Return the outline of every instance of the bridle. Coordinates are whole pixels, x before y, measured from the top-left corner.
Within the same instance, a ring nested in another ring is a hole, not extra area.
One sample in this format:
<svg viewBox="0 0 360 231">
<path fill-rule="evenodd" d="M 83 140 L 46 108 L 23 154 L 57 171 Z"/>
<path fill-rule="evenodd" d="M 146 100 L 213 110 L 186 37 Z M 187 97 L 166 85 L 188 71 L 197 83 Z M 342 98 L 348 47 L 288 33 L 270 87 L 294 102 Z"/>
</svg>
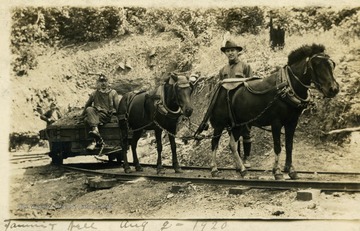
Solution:
<svg viewBox="0 0 360 231">
<path fill-rule="evenodd" d="M 312 60 L 316 58 L 326 59 L 329 63 L 332 70 L 335 68 L 335 62 L 327 55 L 323 53 L 319 53 L 309 57 L 311 58 L 307 57 L 306 60 L 305 68 L 303 74 L 304 75 L 308 74 L 309 72 L 311 76 L 309 85 L 302 82 L 295 74 L 292 70 L 290 66 L 288 66 L 288 68 L 290 71 L 295 80 L 298 82 L 304 87 L 308 89 L 311 88 L 311 82 L 320 90 L 322 91 L 323 87 L 321 85 L 317 80 L 315 70 L 314 71 Z M 310 70 L 310 72 L 307 71 Z"/>
<path fill-rule="evenodd" d="M 327 55 L 323 53 L 322 53 L 314 55 L 310 58 L 308 63 L 310 64 L 309 67 L 309 68 L 311 71 L 312 78 L 311 79 L 314 84 L 319 90 L 323 91 L 323 88 L 319 82 L 317 81 L 316 76 L 317 76 L 313 67 L 311 60 L 315 58 L 326 59 L 328 63 L 329 63 L 332 70 L 333 71 L 336 65 L 334 61 Z"/>
<path fill-rule="evenodd" d="M 175 101 L 178 106 L 179 106 L 179 110 L 181 110 L 181 106 L 183 105 L 180 104 L 179 95 L 178 97 L 179 93 L 179 88 L 189 88 L 193 89 L 192 88 L 189 82 L 185 82 L 179 83 L 178 81 L 173 84 L 172 85 L 173 90 L 175 97 Z"/>
</svg>

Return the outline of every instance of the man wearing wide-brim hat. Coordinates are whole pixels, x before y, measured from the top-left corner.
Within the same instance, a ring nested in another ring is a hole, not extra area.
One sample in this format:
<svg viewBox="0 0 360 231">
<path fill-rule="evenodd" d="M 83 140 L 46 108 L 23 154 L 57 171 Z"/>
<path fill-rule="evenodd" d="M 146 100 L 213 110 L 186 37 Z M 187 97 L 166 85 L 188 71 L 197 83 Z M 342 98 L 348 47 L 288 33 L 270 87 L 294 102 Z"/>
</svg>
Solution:
<svg viewBox="0 0 360 231">
<path fill-rule="evenodd" d="M 240 52 L 244 49 L 234 42 L 228 39 L 223 47 L 219 49 L 226 55 L 228 59 L 228 63 L 220 70 L 219 75 L 220 81 L 228 78 L 246 78 L 254 76 L 252 70 L 250 66 L 244 62 L 239 60 Z M 250 132 L 250 129 L 244 129 L 241 135 L 243 138 L 244 160 L 245 167 L 249 167 L 251 166 L 248 160 L 251 150 L 251 144 L 252 140 Z"/>
<path fill-rule="evenodd" d="M 249 65 L 244 62 L 239 60 L 240 53 L 243 49 L 243 48 L 234 42 L 230 40 L 228 40 L 223 47 L 219 49 L 227 56 L 228 60 L 229 63 L 223 67 L 220 71 L 219 75 L 221 80 L 228 78 L 243 78 L 252 77 L 253 74 L 250 65 Z"/>
</svg>

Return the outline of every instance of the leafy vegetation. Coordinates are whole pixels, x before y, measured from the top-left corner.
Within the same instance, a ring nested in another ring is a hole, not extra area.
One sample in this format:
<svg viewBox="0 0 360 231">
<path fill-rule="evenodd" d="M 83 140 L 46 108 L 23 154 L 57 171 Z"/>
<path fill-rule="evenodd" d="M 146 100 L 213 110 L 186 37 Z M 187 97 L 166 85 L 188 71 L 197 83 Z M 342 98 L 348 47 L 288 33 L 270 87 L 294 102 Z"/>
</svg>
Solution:
<svg viewBox="0 0 360 231">
<path fill-rule="evenodd" d="M 263 29 L 267 27 L 266 19 L 269 15 L 277 19 L 277 23 L 291 34 L 296 33 L 302 34 L 310 30 L 329 30 L 335 26 L 346 26 L 350 30 L 338 32 L 345 38 L 351 36 L 360 36 L 359 13 L 359 8 L 343 9 L 338 12 L 331 9 L 316 7 L 293 8 L 291 12 L 285 12 L 280 9 L 270 10 L 258 7 L 247 7 L 224 9 L 189 9 L 185 8 L 171 9 L 132 7 L 118 7 L 110 6 L 101 8 L 87 7 L 83 8 L 77 7 L 37 7 L 15 8 L 12 13 L 13 21 L 11 35 L 12 53 L 14 54 L 12 63 L 14 72 L 19 76 L 26 75 L 29 69 L 33 69 L 37 64 L 36 57 L 42 54 L 44 48 L 62 46 L 87 42 L 97 42 L 113 38 L 120 38 L 127 35 L 135 34 L 172 32 L 184 42 L 183 52 L 189 52 L 180 63 L 192 63 L 192 55 L 197 51 L 197 46 L 210 43 L 212 30 L 229 31 L 236 35 L 247 33 L 252 34 L 257 34 Z M 178 67 L 184 69 L 185 64 Z"/>
<path fill-rule="evenodd" d="M 144 44 L 147 39 L 156 38 L 161 42 L 153 47 L 145 47 L 145 53 L 142 46 L 137 46 L 130 49 L 136 59 L 112 51 L 111 44 L 107 43 L 108 50 L 103 46 L 101 54 L 90 54 L 84 51 L 76 58 L 78 68 L 58 68 L 58 72 L 64 73 L 64 82 L 76 82 L 76 89 L 89 87 L 88 79 L 83 79 L 83 73 L 92 72 L 102 68 L 116 67 L 127 59 L 133 63 L 139 58 L 144 61 L 147 57 L 147 49 L 155 49 L 158 57 L 153 60 L 155 68 L 148 72 L 160 77 L 162 71 L 170 67 L 171 71 L 192 71 L 217 70 L 216 64 L 222 61 L 218 54 L 212 55 L 213 50 L 219 51 L 217 42 L 221 34 L 229 30 L 234 37 L 241 38 L 245 45 L 246 49 L 243 57 L 248 61 L 259 76 L 265 76 L 284 63 L 283 61 L 291 50 L 295 49 L 300 44 L 316 41 L 326 41 L 330 38 L 334 38 L 334 43 L 325 44 L 333 54 L 339 62 L 336 71 L 344 77 L 344 81 L 357 70 L 353 62 L 359 51 L 355 49 L 348 53 L 340 48 L 360 38 L 360 8 L 343 9 L 339 10 L 331 8 L 312 7 L 298 8 L 273 8 L 257 7 L 197 9 L 178 8 L 174 9 L 130 7 L 102 7 L 98 8 L 88 7 L 83 8 L 77 7 L 28 7 L 13 9 L 12 14 L 13 21 L 11 35 L 12 65 L 14 73 L 19 76 L 24 76 L 38 65 L 39 56 L 47 54 L 50 47 L 59 50 L 65 47 L 74 45 L 74 50 L 83 45 L 100 44 L 113 39 L 124 48 L 130 36 L 135 39 L 141 37 L 147 37 L 139 43 Z M 346 90 L 342 89 L 347 95 L 328 101 L 315 99 L 313 104 L 304 113 L 303 123 L 298 124 L 300 129 L 317 128 L 311 132 L 318 138 L 323 136 L 322 131 L 346 127 L 357 126 L 360 116 L 360 109 L 351 97 L 359 95 L 358 82 L 354 83 L 346 82 L 350 87 Z M 275 52 L 267 48 L 268 37 L 267 28 L 271 16 L 274 20 L 274 24 L 283 27 L 287 34 L 287 44 L 284 50 Z M 163 46 L 164 39 L 169 39 L 168 44 L 175 44 Z M 204 56 L 208 58 L 210 53 L 213 60 L 202 60 Z M 343 138 L 343 134 L 330 137 L 337 139 Z M 124 75 L 118 67 L 115 74 Z M 137 74 L 143 74 L 144 69 L 139 69 Z M 39 98 L 39 104 L 44 104 Z"/>
</svg>

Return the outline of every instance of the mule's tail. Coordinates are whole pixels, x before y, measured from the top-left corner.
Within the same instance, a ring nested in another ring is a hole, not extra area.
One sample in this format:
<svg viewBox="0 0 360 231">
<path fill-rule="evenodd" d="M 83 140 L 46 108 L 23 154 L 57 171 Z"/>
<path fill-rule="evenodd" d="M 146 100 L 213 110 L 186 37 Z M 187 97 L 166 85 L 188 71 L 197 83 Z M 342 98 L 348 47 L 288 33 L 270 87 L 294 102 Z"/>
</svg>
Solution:
<svg viewBox="0 0 360 231">
<path fill-rule="evenodd" d="M 217 97 L 221 87 L 221 84 L 218 84 L 211 99 L 209 106 L 202 121 L 199 126 L 194 135 L 195 138 L 203 131 L 208 129 L 209 127 L 208 123 L 207 123 L 210 117 L 214 107 Z"/>
</svg>

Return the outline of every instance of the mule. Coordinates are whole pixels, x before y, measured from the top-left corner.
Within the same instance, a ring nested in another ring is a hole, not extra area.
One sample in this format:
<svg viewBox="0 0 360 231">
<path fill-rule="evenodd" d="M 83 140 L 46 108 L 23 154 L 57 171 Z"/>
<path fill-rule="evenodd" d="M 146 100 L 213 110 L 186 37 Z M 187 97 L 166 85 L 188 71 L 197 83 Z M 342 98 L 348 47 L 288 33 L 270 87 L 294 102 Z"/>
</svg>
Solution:
<svg viewBox="0 0 360 231">
<path fill-rule="evenodd" d="M 119 124 L 121 132 L 123 138 L 122 145 L 124 160 L 124 169 L 126 173 L 131 172 L 126 155 L 129 141 L 132 149 L 133 161 L 136 171 L 143 171 L 138 159 L 137 152 L 137 144 L 144 130 L 154 130 L 156 139 L 157 149 L 157 174 L 164 174 L 161 155 L 162 151 L 162 131 L 165 130 L 168 134 L 172 155 L 172 165 L 176 173 L 180 173 L 181 171 L 177 156 L 175 138 L 178 123 L 181 116 L 190 117 L 193 111 L 191 100 L 192 86 L 186 76 L 178 75 L 172 73 L 163 84 L 158 87 L 156 91 L 135 93 L 126 93 L 120 102 L 118 112 Z M 128 140 L 129 129 L 132 131 L 132 137 Z"/>
<path fill-rule="evenodd" d="M 264 78 L 251 78 L 241 82 L 234 79 L 223 83 L 219 85 L 213 99 L 213 106 L 210 106 L 201 124 L 195 133 L 196 136 L 201 133 L 209 119 L 214 131 L 211 143 L 211 168 L 212 176 L 218 176 L 219 172 L 217 168 L 216 159 L 216 153 L 221 135 L 223 130 L 227 128 L 230 134 L 230 148 L 235 159 L 236 169 L 242 176 L 246 176 L 246 169 L 243 164 L 243 161 L 237 153 L 237 142 L 241 133 L 245 129 L 249 129 L 253 126 L 261 127 L 266 126 L 271 126 L 275 158 L 274 164 L 272 169 L 275 179 L 279 180 L 284 178 L 279 163 L 279 155 L 281 151 L 281 128 L 285 127 L 285 141 L 286 157 L 284 171 L 288 173 L 291 179 L 298 179 L 297 173 L 292 162 L 293 140 L 299 117 L 310 101 L 310 91 L 311 83 L 315 84 L 315 88 L 328 98 L 335 97 L 339 91 L 339 85 L 335 80 L 333 71 L 336 65 L 325 52 L 325 47 L 322 45 L 313 44 L 311 45 L 305 45 L 291 52 L 288 57 L 287 65 L 269 76 Z M 224 89 L 226 87 L 231 90 Z"/>
</svg>

